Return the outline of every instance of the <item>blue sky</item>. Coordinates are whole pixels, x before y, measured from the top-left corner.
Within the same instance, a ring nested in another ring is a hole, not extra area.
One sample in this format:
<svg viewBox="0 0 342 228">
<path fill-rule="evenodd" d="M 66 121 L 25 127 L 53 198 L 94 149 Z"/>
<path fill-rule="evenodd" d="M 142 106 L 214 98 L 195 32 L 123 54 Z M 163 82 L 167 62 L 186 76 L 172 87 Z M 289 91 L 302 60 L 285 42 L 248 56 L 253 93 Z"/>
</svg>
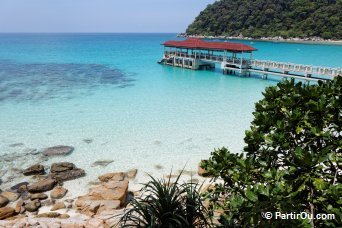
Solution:
<svg viewBox="0 0 342 228">
<path fill-rule="evenodd" d="M 215 2 L 215 0 L 0 0 L 0 32 L 183 32 L 199 13 L 202 10 L 209 4 Z"/>
</svg>

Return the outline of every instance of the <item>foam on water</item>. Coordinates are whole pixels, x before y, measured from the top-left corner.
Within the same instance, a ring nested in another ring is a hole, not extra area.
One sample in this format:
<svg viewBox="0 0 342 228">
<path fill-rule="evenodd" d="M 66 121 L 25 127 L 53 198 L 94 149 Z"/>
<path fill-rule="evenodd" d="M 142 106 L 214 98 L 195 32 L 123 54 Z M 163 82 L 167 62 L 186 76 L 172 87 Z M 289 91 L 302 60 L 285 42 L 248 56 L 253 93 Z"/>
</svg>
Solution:
<svg viewBox="0 0 342 228">
<path fill-rule="evenodd" d="M 57 161 L 69 161 L 86 170 L 87 176 L 69 184 L 79 184 L 80 193 L 85 191 L 88 182 L 95 179 L 100 174 L 111 171 L 124 171 L 131 168 L 139 168 L 138 182 L 145 182 L 148 178 L 145 172 L 158 176 L 181 169 L 186 165 L 186 170 L 196 170 L 199 161 L 209 157 L 212 150 L 226 145 L 234 152 L 242 152 L 244 132 L 249 127 L 255 102 L 259 100 L 266 86 L 275 85 L 274 81 L 261 80 L 257 78 L 245 78 L 223 75 L 218 71 L 194 71 L 163 66 L 156 63 L 162 57 L 162 48 L 159 44 L 168 39 L 174 38 L 174 34 L 107 34 L 46 35 L 0 35 L 0 130 L 0 154 L 16 152 L 30 148 L 40 149 L 57 145 L 69 145 L 75 147 L 75 151 L 69 156 L 50 159 L 44 164 L 50 164 Z M 325 65 L 338 66 L 342 57 L 341 46 L 290 44 L 277 44 L 266 42 L 255 42 L 254 46 L 259 49 L 256 58 L 299 62 Z M 98 160 L 115 160 L 105 167 L 91 165 Z M 297 53 L 298 48 L 308 57 L 299 59 Z M 315 53 L 320 53 L 323 62 L 319 62 Z M 164 169 L 157 169 L 155 165 L 161 165 Z M 279 53 L 274 47 L 284 51 Z"/>
</svg>

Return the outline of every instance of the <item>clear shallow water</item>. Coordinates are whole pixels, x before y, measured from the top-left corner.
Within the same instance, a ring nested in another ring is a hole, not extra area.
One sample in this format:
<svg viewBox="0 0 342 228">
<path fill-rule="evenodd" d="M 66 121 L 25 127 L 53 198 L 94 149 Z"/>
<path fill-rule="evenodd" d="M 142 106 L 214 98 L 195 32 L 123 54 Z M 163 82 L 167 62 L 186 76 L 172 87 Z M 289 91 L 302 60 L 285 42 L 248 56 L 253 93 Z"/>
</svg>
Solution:
<svg viewBox="0 0 342 228">
<path fill-rule="evenodd" d="M 13 34 L 2 34 L 0 38 L 0 154 L 9 153 L 32 148 L 40 149 L 57 145 L 70 145 L 75 147 L 75 151 L 67 158 L 53 158 L 45 163 L 69 160 L 87 171 L 87 177 L 79 180 L 81 185 L 108 171 L 122 171 L 132 168 L 139 168 L 139 183 L 146 180 L 145 172 L 158 175 L 183 168 L 186 164 L 186 170 L 196 170 L 199 161 L 209 157 L 212 149 L 227 145 L 233 152 L 240 152 L 243 147 L 244 131 L 249 128 L 255 103 L 262 97 L 261 93 L 266 86 L 275 85 L 275 81 L 267 81 L 256 78 L 243 78 L 223 75 L 218 71 L 194 71 L 163 66 L 156 63 L 162 56 L 163 47 L 159 44 L 168 39 L 176 39 L 174 34 Z M 259 49 L 254 58 L 337 67 L 341 66 L 342 54 L 342 46 L 293 44 L 262 42 L 253 42 L 253 46 Z M 105 159 L 115 160 L 105 168 L 90 166 L 93 162 Z M 154 165 L 163 165 L 164 170 L 157 170 Z M 23 146 L 11 147 L 14 143 L 23 143 Z M 93 139 L 92 143 L 86 143 L 83 139 Z"/>
</svg>

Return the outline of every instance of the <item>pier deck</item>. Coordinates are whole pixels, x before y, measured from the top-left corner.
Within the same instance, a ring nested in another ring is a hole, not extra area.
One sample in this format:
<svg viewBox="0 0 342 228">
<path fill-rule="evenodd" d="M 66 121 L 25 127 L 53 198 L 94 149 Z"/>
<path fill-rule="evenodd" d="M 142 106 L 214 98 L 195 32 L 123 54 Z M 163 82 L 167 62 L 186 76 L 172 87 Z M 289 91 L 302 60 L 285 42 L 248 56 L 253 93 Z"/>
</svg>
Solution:
<svg viewBox="0 0 342 228">
<path fill-rule="evenodd" d="M 169 48 L 169 50 L 164 50 L 163 60 L 160 63 L 173 66 L 186 68 L 195 70 L 202 69 L 215 68 L 215 64 L 220 64 L 224 74 L 237 74 L 243 76 L 249 76 L 252 74 L 261 74 L 263 79 L 267 79 L 269 75 L 281 77 L 290 77 L 309 81 L 328 80 L 332 79 L 333 77 L 342 76 L 342 68 L 335 68 L 319 66 L 315 66 L 291 63 L 279 62 L 273 61 L 252 59 L 252 52 L 257 50 L 256 49 L 244 44 L 224 42 L 208 42 L 197 39 L 190 39 L 183 41 L 168 41 L 163 44 L 165 48 Z M 248 58 L 246 58 L 246 54 L 250 54 Z M 231 52 L 231 56 L 227 54 Z"/>
</svg>

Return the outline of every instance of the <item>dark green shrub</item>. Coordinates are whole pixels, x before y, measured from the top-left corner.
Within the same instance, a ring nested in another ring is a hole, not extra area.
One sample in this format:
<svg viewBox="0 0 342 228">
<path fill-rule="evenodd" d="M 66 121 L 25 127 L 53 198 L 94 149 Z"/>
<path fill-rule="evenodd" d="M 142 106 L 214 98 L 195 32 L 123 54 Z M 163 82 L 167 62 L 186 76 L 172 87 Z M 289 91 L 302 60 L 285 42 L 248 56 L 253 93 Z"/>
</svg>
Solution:
<svg viewBox="0 0 342 228">
<path fill-rule="evenodd" d="M 213 152 L 210 160 L 202 164 L 203 168 L 207 169 L 210 175 L 224 180 L 224 184 L 217 184 L 215 190 L 211 192 L 210 197 L 215 206 L 211 210 L 223 209 L 224 213 L 219 220 L 223 227 L 241 226 L 252 227 L 288 227 L 336 227 L 342 225 L 342 187 L 341 183 L 342 165 L 342 78 L 338 77 L 327 83 L 320 82 L 316 85 L 305 85 L 291 81 L 283 81 L 276 86 L 267 88 L 263 94 L 264 98 L 256 104 L 251 130 L 246 132 L 245 141 L 247 145 L 243 154 L 232 154 L 225 148 Z M 265 212 L 297 213 L 306 212 L 313 214 L 321 213 L 334 214 L 335 220 L 285 220 L 265 219 Z"/>
</svg>

